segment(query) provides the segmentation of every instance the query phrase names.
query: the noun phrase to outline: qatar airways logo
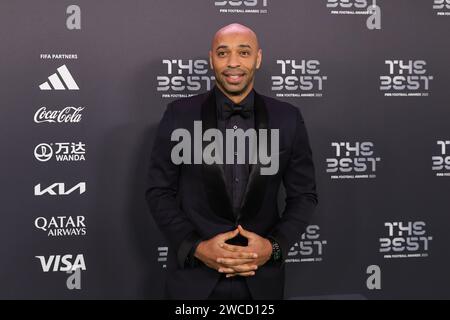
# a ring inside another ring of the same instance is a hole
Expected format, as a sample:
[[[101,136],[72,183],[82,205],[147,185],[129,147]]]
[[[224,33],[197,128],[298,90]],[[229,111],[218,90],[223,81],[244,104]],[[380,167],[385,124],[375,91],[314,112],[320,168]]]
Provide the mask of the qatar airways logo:
[[[172,162],[176,165],[185,164],[236,164],[261,164],[260,171],[261,175],[274,175],[278,172],[279,166],[279,129],[260,129],[256,130],[252,128],[245,131],[239,128],[231,129],[226,129],[225,138],[220,130],[215,128],[207,129],[203,134],[202,121],[194,121],[194,138],[187,129],[181,128],[175,129],[171,135],[171,141],[179,142],[172,148],[171,155]],[[208,143],[203,150],[202,147],[203,143]],[[224,139],[226,157],[224,158]],[[191,157],[193,149],[193,159]]]
[[[157,91],[161,92],[162,98],[174,98],[189,97],[205,91],[209,91],[212,87],[216,78],[211,74],[208,61],[203,59],[193,60],[195,59],[163,59],[162,63],[165,69],[164,74],[159,74],[157,77]]]
[[[450,0],[434,0],[433,7],[433,8],[436,12],[436,15],[441,16],[450,16]]]
[[[364,141],[366,142],[356,142],[353,144],[349,142],[332,142],[331,145],[334,151],[334,157],[326,158],[327,166],[326,172],[332,174],[330,179],[359,179],[376,178],[376,173],[378,162],[380,162],[381,158],[377,156],[374,150],[374,142]]]
[[[326,0],[326,7],[330,9],[330,14],[337,15],[351,15],[355,16],[360,15],[369,15],[366,21],[366,27],[370,30],[381,30],[381,8],[377,4],[376,0]]]
[[[322,97],[324,83],[327,79],[326,75],[321,74],[320,61],[316,60],[306,60],[304,59],[299,61],[292,59],[278,59],[276,62],[280,69],[280,74],[271,76],[272,84],[271,90],[275,93],[277,97]]]
[[[78,216],[74,217],[70,216],[59,216],[47,218],[42,216],[35,218],[34,225],[37,229],[42,231],[47,234],[48,237],[80,236],[83,236],[87,234],[87,229],[85,216]]]
[[[82,112],[84,109],[84,107],[74,107],[70,106],[57,110],[50,110],[45,107],[39,108],[35,113],[33,118],[35,123],[79,123],[82,119]]]
[[[415,258],[428,257],[429,246],[434,237],[428,235],[426,228],[426,222],[422,221],[409,221],[407,222],[385,222],[384,225],[387,232],[386,236],[379,239],[380,245],[379,252],[383,253],[385,258]]]
[[[427,64],[425,60],[384,60],[388,70],[388,73],[380,76],[380,91],[384,92],[384,96],[389,97],[398,96],[407,97],[405,96],[424,97],[430,95],[430,85],[434,75],[429,75],[426,68]]]
[[[219,13],[223,13],[228,14],[230,13],[235,14],[268,14],[268,8],[267,10],[269,0],[225,0],[219,1],[221,0],[214,0],[215,7],[219,9]]]
[[[438,149],[438,154],[433,156],[432,157],[432,169],[436,174],[436,176],[443,177],[450,177],[450,155],[448,151],[449,149],[450,141],[448,140],[439,140],[437,141]]]

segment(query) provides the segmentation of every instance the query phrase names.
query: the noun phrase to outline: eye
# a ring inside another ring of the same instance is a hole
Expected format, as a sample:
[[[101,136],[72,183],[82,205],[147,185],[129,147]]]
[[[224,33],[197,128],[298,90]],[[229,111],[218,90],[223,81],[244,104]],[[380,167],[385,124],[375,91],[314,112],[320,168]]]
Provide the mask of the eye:
[[[224,57],[226,53],[227,52],[221,51],[216,54],[220,57]]]
[[[241,54],[241,55],[246,56],[250,55],[250,52],[246,51],[242,51]]]

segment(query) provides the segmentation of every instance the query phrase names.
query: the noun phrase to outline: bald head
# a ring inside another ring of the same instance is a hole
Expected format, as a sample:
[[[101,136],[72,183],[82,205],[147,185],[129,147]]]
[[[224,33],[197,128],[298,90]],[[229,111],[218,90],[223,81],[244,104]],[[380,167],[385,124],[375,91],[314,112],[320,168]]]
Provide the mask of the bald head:
[[[259,44],[258,39],[256,34],[253,30],[248,27],[238,23],[233,23],[223,27],[216,32],[213,38],[211,47],[212,51],[216,47],[220,40],[227,36],[234,35],[239,35],[246,38],[255,45],[257,51],[259,48]]]

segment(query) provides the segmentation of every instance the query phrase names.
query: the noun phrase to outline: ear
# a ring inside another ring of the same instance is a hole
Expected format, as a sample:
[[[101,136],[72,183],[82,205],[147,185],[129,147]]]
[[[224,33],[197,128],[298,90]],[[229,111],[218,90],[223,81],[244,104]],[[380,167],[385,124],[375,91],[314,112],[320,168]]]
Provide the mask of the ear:
[[[261,65],[262,61],[262,49],[259,49],[257,54],[257,58],[256,69],[259,69]]]
[[[209,53],[209,57],[210,67],[212,69],[215,69],[213,68],[212,57],[212,52],[210,49]]]

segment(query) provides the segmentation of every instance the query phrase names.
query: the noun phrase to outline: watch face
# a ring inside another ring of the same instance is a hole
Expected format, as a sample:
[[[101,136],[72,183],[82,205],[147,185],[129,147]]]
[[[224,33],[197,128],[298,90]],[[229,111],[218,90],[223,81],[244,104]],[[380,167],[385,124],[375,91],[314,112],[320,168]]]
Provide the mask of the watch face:
[[[281,256],[280,248],[277,242],[273,240],[271,240],[272,246],[272,256],[273,260],[277,261],[278,260],[282,257]]]

